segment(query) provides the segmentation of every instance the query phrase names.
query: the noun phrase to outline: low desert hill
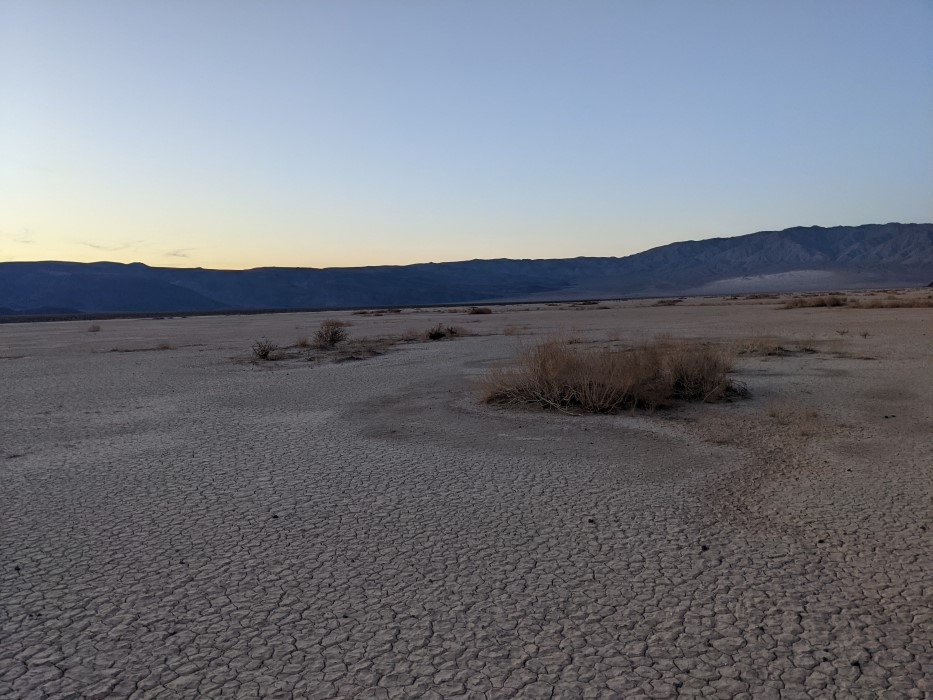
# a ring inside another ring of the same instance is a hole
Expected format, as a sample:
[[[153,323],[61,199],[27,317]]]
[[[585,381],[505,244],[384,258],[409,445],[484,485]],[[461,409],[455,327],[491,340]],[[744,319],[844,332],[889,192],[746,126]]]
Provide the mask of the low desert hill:
[[[259,268],[247,270],[222,270],[150,267],[140,263],[0,262],[0,312],[8,314],[195,311],[382,306],[528,300],[680,295],[925,285],[933,281],[933,224],[890,224],[847,227],[798,227],[732,237],[674,243],[625,257],[586,257],[553,260],[507,259],[350,268]]]

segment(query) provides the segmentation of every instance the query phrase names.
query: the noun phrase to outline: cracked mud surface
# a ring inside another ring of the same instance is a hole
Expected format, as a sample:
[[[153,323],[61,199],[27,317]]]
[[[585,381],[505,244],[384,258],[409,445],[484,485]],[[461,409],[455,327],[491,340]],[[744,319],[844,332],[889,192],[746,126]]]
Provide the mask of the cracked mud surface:
[[[680,409],[656,415],[580,417],[479,405],[474,380],[488,366],[513,354],[517,338],[495,335],[397,347],[386,355],[351,364],[236,363],[260,334],[286,339],[323,318],[312,313],[253,318],[108,321],[90,338],[81,322],[0,327],[3,418],[0,439],[0,698],[338,697],[342,698],[927,697],[933,695],[933,562],[931,556],[933,393],[930,384],[930,312],[923,310],[774,311],[764,306],[695,306],[658,309],[500,311],[470,324],[480,334],[517,322],[540,334],[564,326],[597,339],[608,329],[630,338],[665,330],[681,335],[739,337],[753,327],[788,336],[829,338],[838,319],[872,330],[872,338],[833,341],[833,350],[879,357],[873,361],[829,354],[741,360],[739,376],[754,392],[751,401]],[[379,336],[455,316],[434,312],[389,319],[355,319],[350,334]],[[164,340],[178,350],[109,354],[111,347],[151,349]]]

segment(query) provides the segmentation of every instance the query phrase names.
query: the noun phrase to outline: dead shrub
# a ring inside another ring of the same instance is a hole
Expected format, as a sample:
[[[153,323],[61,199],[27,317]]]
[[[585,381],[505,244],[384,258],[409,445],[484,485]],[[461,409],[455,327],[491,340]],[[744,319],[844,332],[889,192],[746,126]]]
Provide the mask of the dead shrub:
[[[87,332],[92,333],[96,333],[101,331],[101,326],[96,324],[93,324],[88,327]]]
[[[172,350],[176,349],[176,346],[170,343],[166,342],[161,342],[156,347],[157,350],[162,351]]]
[[[493,312],[491,308],[485,307],[474,307],[469,308],[467,312],[469,314],[475,315],[480,314],[492,314]]]
[[[329,319],[321,322],[319,329],[315,334],[315,344],[318,348],[327,349],[334,347],[348,338],[348,333],[345,329],[346,323],[342,321],[334,319]]]
[[[257,359],[265,361],[274,359],[275,355],[279,348],[279,346],[266,338],[263,338],[255,341],[252,347],[253,356]]]
[[[677,400],[696,401],[714,401],[747,393],[743,386],[728,377],[736,354],[731,347],[660,338],[650,343],[622,350],[603,347],[587,349],[568,345],[564,339],[550,339],[523,350],[511,367],[491,371],[485,378],[485,402],[502,404],[531,404],[568,412],[580,411],[606,413],[643,408],[650,410],[668,405]]]
[[[685,300],[681,298],[666,298],[664,299],[660,299],[655,302],[654,306],[673,306],[679,304]]]

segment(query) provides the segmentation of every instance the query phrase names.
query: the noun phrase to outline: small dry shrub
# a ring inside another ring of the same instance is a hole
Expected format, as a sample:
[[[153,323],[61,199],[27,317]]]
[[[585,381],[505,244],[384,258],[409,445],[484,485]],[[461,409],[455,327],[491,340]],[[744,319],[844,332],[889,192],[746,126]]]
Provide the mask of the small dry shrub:
[[[713,401],[745,393],[744,387],[728,378],[735,356],[733,348],[660,338],[653,342],[623,350],[602,347],[588,349],[570,346],[562,339],[550,339],[523,350],[512,367],[492,371],[486,376],[485,402],[506,404],[532,404],[568,412],[577,411],[608,413],[641,407],[651,410],[671,403],[676,400]]]
[[[660,299],[655,302],[654,306],[673,306],[678,304],[685,300],[681,298],[668,298],[664,299]]]
[[[311,347],[311,343],[309,339],[305,336],[300,336],[296,341],[295,345],[297,347],[306,349]]]
[[[265,361],[274,359],[275,354],[278,349],[278,345],[265,338],[255,341],[252,347],[253,356],[257,359]]]
[[[447,336],[447,334],[442,324],[438,323],[426,331],[425,335],[427,339],[433,341],[442,339]]]
[[[346,323],[342,321],[334,319],[329,319],[321,322],[319,329],[315,334],[315,345],[322,349],[329,349],[348,339],[348,333],[345,329]]]
[[[163,342],[158,344],[156,349],[162,351],[172,350],[176,349],[176,346],[167,342]]]
[[[92,333],[96,333],[101,331],[101,326],[96,324],[93,324],[88,327],[87,332]]]
[[[504,327],[502,333],[507,336],[513,336],[521,334],[522,330],[521,326],[515,325],[509,325]]]
[[[467,313],[475,315],[480,314],[492,314],[493,312],[491,308],[485,307],[477,307],[473,306],[475,307],[470,307]]]

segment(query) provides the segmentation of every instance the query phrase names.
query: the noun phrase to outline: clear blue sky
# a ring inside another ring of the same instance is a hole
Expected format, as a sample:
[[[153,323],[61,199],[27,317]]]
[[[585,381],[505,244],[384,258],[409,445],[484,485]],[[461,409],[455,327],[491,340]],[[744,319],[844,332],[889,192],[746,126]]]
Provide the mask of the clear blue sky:
[[[481,258],[623,255],[677,240],[725,236],[790,226],[933,221],[933,0],[487,1],[239,1],[233,0],[93,1],[0,0],[0,260],[136,260],[155,265],[220,267],[353,265]]]

